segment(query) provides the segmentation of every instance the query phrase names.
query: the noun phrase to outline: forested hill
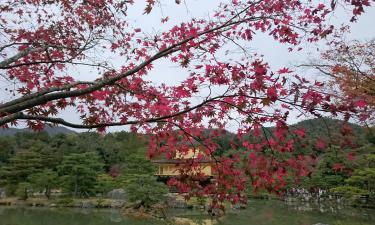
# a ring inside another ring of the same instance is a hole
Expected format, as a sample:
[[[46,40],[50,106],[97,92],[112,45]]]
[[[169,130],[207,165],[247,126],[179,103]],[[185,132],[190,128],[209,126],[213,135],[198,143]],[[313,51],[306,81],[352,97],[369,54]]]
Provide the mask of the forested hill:
[[[307,136],[312,138],[332,136],[336,135],[340,133],[343,127],[343,121],[334,119],[326,118],[315,118],[317,119],[312,119],[301,121],[294,125],[292,125],[292,127],[299,128],[303,127],[305,130]],[[351,129],[354,135],[362,139],[365,134],[364,129],[360,126],[356,124],[350,123],[346,123]]]
[[[0,136],[13,136],[17,133],[22,133],[26,132],[30,133],[34,133],[36,132],[28,128],[19,129],[17,128],[12,128],[6,129],[0,128]],[[44,128],[44,132],[46,132],[50,135],[53,135],[61,133],[65,134],[76,133],[75,131],[68,129],[64,127],[53,127],[47,126]]]

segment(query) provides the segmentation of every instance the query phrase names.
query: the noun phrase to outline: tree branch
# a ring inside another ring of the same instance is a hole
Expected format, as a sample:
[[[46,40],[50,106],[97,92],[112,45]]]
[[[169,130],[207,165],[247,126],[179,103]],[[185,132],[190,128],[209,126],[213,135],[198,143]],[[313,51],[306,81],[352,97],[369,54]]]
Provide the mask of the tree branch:
[[[27,55],[31,53],[45,50],[45,49],[49,47],[41,47],[37,48],[29,47],[28,48],[22,51],[11,57],[0,62],[0,68],[2,68],[6,67],[12,63]]]
[[[98,81],[89,87],[77,90],[67,91],[55,93],[51,93],[46,95],[38,96],[34,98],[31,98],[23,102],[20,102],[14,105],[4,107],[0,105],[0,114],[10,114],[22,111],[35,106],[44,104],[50,101],[65,98],[81,96],[92,92],[100,89],[108,85],[112,85],[116,82],[126,77],[134,74],[138,72],[154,61],[155,61],[172,53],[181,50],[178,47],[194,39],[202,36],[208,33],[214,32],[229,26],[254,20],[265,19],[265,17],[261,16],[259,17],[253,17],[242,19],[237,21],[233,21],[232,22],[233,18],[229,20],[225,23],[219,26],[201,32],[196,36],[189,37],[165,49],[160,51],[134,68],[124,73]]]
[[[8,123],[18,119],[25,120],[36,120],[53,123],[54,124],[60,124],[68,127],[82,129],[90,129],[103,127],[118,126],[130,125],[146,123],[155,123],[187,113],[203,106],[210,102],[216,101],[221,98],[234,97],[238,95],[220,95],[222,96],[217,96],[206,100],[194,106],[178,112],[172,114],[154,118],[143,120],[136,120],[124,122],[119,122],[101,123],[89,125],[81,124],[77,124],[69,122],[61,118],[47,117],[46,116],[32,115],[25,114],[21,112],[17,113],[4,117],[0,121],[0,127]]]

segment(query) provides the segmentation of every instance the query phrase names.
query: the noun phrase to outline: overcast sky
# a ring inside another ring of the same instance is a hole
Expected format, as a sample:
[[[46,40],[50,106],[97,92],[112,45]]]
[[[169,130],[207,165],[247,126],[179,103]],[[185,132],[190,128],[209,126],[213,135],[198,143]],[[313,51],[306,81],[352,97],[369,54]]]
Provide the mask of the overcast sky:
[[[136,1],[135,6],[130,8],[129,15],[135,27],[141,27],[143,32],[154,33],[165,30],[174,25],[192,18],[208,18],[213,9],[217,8],[220,0],[186,0],[185,4],[177,6],[175,4],[156,6],[149,16],[143,15],[145,5],[145,1]],[[291,54],[287,50],[288,46],[279,44],[266,35],[261,34],[255,36],[249,47],[254,50],[264,55],[264,59],[271,64],[271,68],[275,69],[298,64],[308,60],[309,54],[316,55],[316,48],[324,48],[323,41],[316,45],[304,46],[304,50],[300,52]],[[159,83],[175,84],[182,80],[186,77],[187,72],[171,64],[164,61],[159,61],[154,64],[154,68],[157,68],[150,73],[150,80]],[[364,15],[360,16],[357,23],[352,24],[352,31],[347,37],[351,39],[368,40],[375,37],[375,7],[366,9],[368,10]],[[350,13],[340,10],[329,19],[335,25],[339,25],[350,20]],[[74,122],[79,122],[78,118],[74,110],[70,109],[62,112],[60,116],[69,121]],[[83,71],[79,71],[78,76],[80,80],[93,79],[90,74]],[[169,16],[169,21],[161,26],[159,18]],[[110,131],[127,130],[125,127],[118,127],[116,128],[110,128]],[[292,119],[291,123],[296,122]],[[112,59],[115,61],[120,59]],[[1,89],[5,86],[0,86]],[[0,98],[4,99],[4,96]]]
[[[165,4],[155,7],[149,16],[144,16],[143,13],[145,6],[145,1],[137,1],[136,5],[129,10],[129,15],[135,27],[141,27],[143,32],[150,33],[155,33],[165,30],[178,23],[190,20],[192,18],[208,18],[214,9],[218,6],[221,1],[217,0],[201,1],[203,0],[187,0],[184,5],[177,6],[173,4]],[[249,46],[251,49],[264,55],[264,59],[270,63],[271,68],[277,69],[287,66],[291,66],[306,62],[309,58],[318,57],[317,50],[325,47],[324,40],[316,44],[305,45],[303,51],[290,53],[287,45],[280,44],[265,34],[259,34],[254,37]],[[148,79],[158,83],[176,84],[183,80],[186,76],[187,72],[176,66],[164,60],[154,63],[155,70],[151,71]],[[368,40],[375,37],[375,7],[367,8],[366,13],[360,17],[357,22],[352,24],[351,33],[347,34],[348,39]],[[350,12],[340,9],[334,15],[330,17],[330,22],[336,26],[349,22],[351,16]],[[74,111],[68,110],[62,113],[62,117],[79,123],[79,121],[76,117]],[[161,26],[160,22],[160,17],[169,16],[169,21]],[[108,129],[111,131],[128,130],[127,127],[116,127]],[[292,123],[298,122],[299,119],[295,118],[296,113],[291,115],[289,122]],[[235,128],[228,127],[230,130]]]
[[[141,26],[143,31],[152,33],[153,32],[163,30],[179,22],[187,21],[192,18],[207,18],[212,10],[216,8],[220,1],[216,0],[205,1],[193,0],[188,0],[185,5],[177,7],[174,5],[162,5],[161,8],[155,8],[149,16],[142,16],[143,11],[145,4],[137,4],[134,10],[130,14],[134,21],[135,26]],[[325,48],[324,41],[314,44],[306,45],[302,51],[290,53],[288,50],[288,45],[279,44],[266,34],[257,34],[254,38],[249,47],[255,51],[264,55],[264,59],[269,62],[272,68],[276,69],[288,66],[297,65],[306,61],[310,58],[318,57],[317,48]],[[346,35],[348,39],[368,40],[375,37],[375,7],[367,9],[366,13],[359,18],[357,23],[352,23],[351,33]],[[185,78],[186,71],[185,71],[166,61],[159,61],[153,66],[158,69],[153,71],[149,74],[152,81],[160,83],[165,82],[169,84],[177,83]],[[340,26],[343,23],[347,23],[351,17],[351,13],[340,8],[334,15],[330,17],[330,22],[336,26]],[[162,15],[170,17],[168,22],[160,27],[160,18]],[[290,123],[294,123],[301,119],[294,118],[298,113],[293,113],[289,121]],[[125,128],[112,128],[110,130],[121,130]],[[315,76],[318,74],[312,74]]]

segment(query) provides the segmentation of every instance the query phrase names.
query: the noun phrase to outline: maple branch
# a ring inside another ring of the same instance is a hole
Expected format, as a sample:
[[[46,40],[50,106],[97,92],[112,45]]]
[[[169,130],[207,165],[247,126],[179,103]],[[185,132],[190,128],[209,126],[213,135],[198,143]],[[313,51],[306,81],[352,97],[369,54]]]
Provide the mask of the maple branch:
[[[375,89],[371,87],[375,86],[375,80],[372,76],[361,70],[354,60],[350,57],[351,62],[345,61],[350,64],[349,66],[343,65],[343,67],[347,68],[352,72],[358,74],[358,73],[364,77],[364,82],[371,83],[369,84],[374,84],[373,86],[369,85],[370,86],[369,88],[363,87],[362,88],[366,90],[368,95],[373,96],[375,95]],[[302,64],[296,67],[310,67],[315,69],[322,73],[335,79],[336,78],[339,76],[332,73],[325,70],[323,68],[327,68],[331,70],[336,66],[334,65],[322,64]],[[350,66],[352,66],[355,68],[350,68]]]
[[[154,61],[180,50],[179,46],[185,44],[194,39],[202,36],[208,33],[214,32],[229,26],[254,20],[264,19],[269,17],[259,16],[261,17],[253,17],[242,19],[237,21],[233,21],[232,22],[233,18],[229,20],[225,23],[219,26],[203,31],[199,33],[195,36],[189,37],[162,50],[157,53],[134,68],[124,73],[98,81],[86,88],[75,90],[55,93],[51,93],[46,95],[38,96],[19,103],[14,105],[6,106],[0,105],[0,114],[10,114],[24,110],[35,106],[44,104],[50,101],[63,98],[75,97],[84,95],[100,89],[106,86],[111,85],[125,77],[132,75],[138,72]]]
[[[94,66],[103,68],[108,70],[111,69],[107,67],[99,64],[94,64],[82,62],[77,62],[71,61],[76,57],[71,57],[71,58],[64,60],[55,60],[37,61],[25,63],[21,63],[13,65],[2,67],[0,67],[0,69],[9,69],[22,66],[27,66],[39,64],[51,64],[62,63],[60,64],[68,63],[72,65],[78,65],[91,66],[95,67]]]
[[[315,64],[311,63],[313,64],[301,64],[296,67],[308,67],[313,68],[326,75],[333,77],[335,77],[334,75],[324,70],[323,68],[329,68],[329,69],[333,67],[332,65],[324,64]]]
[[[89,125],[81,124],[77,124],[69,122],[61,118],[47,117],[46,116],[32,115],[25,114],[21,112],[15,113],[8,116],[3,117],[0,121],[0,127],[8,123],[18,119],[25,120],[36,120],[53,123],[54,124],[60,124],[68,127],[80,129],[90,129],[103,127],[118,126],[130,125],[146,123],[153,123],[160,122],[166,119],[172,118],[187,113],[203,106],[210,102],[216,101],[221,98],[231,97],[235,97],[237,95],[220,95],[222,96],[217,96],[206,100],[201,102],[201,103],[194,106],[178,112],[172,114],[154,118],[143,120],[138,120],[123,122],[113,122],[107,123],[87,124]]]
[[[11,57],[0,62],[0,69],[2,69],[6,67],[12,63],[31,53],[42,51],[49,47],[41,47],[37,48],[29,47],[28,48],[18,53]]]
[[[1,118],[0,119],[0,127],[4,125],[13,121],[17,120],[22,114],[20,111],[19,113],[15,113],[7,116],[5,116]]]
[[[30,99],[31,99],[42,96],[46,94],[58,91],[69,89],[74,87],[78,85],[87,84],[87,85],[92,84],[94,83],[92,82],[82,81],[79,81],[57,87],[54,87],[43,89],[35,93],[27,95],[0,105],[0,109],[3,108],[11,106],[17,104],[21,103]]]
[[[24,66],[35,65],[40,64],[44,64],[69,63],[73,65],[79,65],[94,66],[103,67],[103,66],[99,64],[93,64],[81,62],[73,62],[73,59],[77,58],[80,55],[85,51],[86,51],[94,47],[94,45],[90,46],[89,44],[93,41],[88,39],[82,47],[68,47],[60,45],[48,44],[44,44],[39,48],[35,48],[29,47],[30,50],[27,49],[8,59],[6,60],[10,60],[10,63],[2,65],[0,62],[0,69],[5,69],[3,70]],[[48,51],[49,48],[63,49],[74,50],[78,50],[72,56],[64,60],[53,60],[50,55]],[[18,63],[11,65],[10,64],[15,62],[19,59],[31,53],[37,52],[39,51],[45,51],[47,56],[48,60],[44,60]],[[20,57],[16,56],[18,55],[22,56]],[[104,68],[109,69],[105,67],[104,67]]]
[[[1,52],[7,48],[11,47],[15,45],[22,45],[31,44],[29,43],[23,43],[13,42],[13,43],[2,45],[4,46],[0,47],[0,52]]]
[[[369,81],[375,82],[374,78],[370,76],[361,70],[359,65],[356,62],[354,58],[348,50],[346,52],[350,60],[349,64],[354,66],[356,71],[368,79],[369,79]]]

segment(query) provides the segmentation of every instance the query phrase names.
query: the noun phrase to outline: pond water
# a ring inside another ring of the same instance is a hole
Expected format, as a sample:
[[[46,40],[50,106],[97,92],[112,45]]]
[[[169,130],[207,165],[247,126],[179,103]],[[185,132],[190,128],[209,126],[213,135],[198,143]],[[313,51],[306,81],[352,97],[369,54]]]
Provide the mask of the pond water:
[[[191,225],[199,224],[206,225],[229,225],[236,224],[243,225],[247,224],[260,225],[310,225],[317,224],[342,225],[375,225],[375,210],[350,208],[345,208],[325,207],[317,205],[303,205],[299,204],[291,205],[287,205],[281,201],[251,200],[247,209],[241,210],[230,210],[227,215],[217,220],[211,220],[205,215],[197,211],[185,210],[176,210],[169,212],[177,218],[178,224]],[[158,224],[165,224],[165,221],[155,220],[142,220],[125,217],[118,211],[114,210],[96,210],[57,208],[52,209],[46,208],[24,208],[0,207],[0,225],[115,225],[135,225]]]

